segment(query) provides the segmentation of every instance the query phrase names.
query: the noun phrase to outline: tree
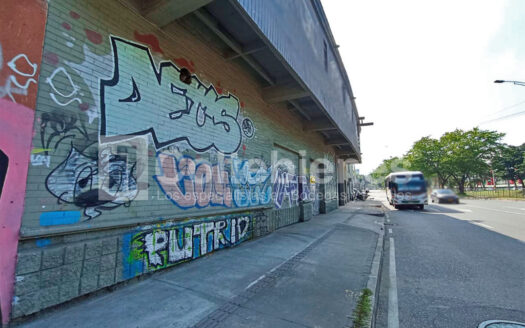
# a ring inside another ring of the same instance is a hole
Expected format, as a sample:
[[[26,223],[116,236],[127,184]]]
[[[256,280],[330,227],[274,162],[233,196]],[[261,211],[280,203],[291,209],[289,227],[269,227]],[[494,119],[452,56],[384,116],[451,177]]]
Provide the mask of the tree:
[[[500,141],[504,134],[495,131],[481,130],[478,127],[468,131],[464,131],[459,129],[444,134],[439,140],[445,153],[443,163],[447,169],[458,188],[460,193],[464,193],[465,189],[465,185],[469,178],[472,178],[490,170],[490,162],[497,154],[500,147]]]
[[[410,164],[410,169],[421,171],[426,176],[437,176],[439,187],[443,189],[451,175],[448,171],[444,163],[446,155],[440,141],[427,136],[422,138],[414,143],[412,147],[406,155],[407,160]]]
[[[494,158],[493,167],[497,174],[499,176],[506,180],[513,180],[516,187],[518,180],[521,180],[523,186],[525,175],[525,144],[520,146],[502,145],[498,153]]]
[[[370,175],[375,181],[375,183],[382,185],[385,177],[389,174],[393,172],[402,171],[408,167],[408,163],[405,158],[393,157],[384,160]]]

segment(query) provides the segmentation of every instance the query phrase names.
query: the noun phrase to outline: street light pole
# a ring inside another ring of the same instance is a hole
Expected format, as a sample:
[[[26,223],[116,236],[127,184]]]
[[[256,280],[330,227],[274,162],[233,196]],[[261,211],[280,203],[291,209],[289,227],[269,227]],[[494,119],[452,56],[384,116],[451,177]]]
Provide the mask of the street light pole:
[[[512,83],[516,85],[525,86],[525,82],[520,81],[516,81],[508,80],[510,81],[504,80],[495,80],[494,83]]]

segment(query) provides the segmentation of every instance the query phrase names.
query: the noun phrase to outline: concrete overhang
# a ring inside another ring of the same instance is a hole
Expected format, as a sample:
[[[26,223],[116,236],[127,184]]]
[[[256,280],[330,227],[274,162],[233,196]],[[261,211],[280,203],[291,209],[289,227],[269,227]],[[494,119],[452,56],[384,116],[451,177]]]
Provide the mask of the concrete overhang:
[[[340,82],[348,94],[343,94],[343,98],[348,99],[344,106],[334,109],[330,102],[330,97],[322,99],[324,85],[314,83],[310,80],[302,78],[297,63],[293,61],[304,54],[296,51],[290,58],[290,53],[285,53],[268,32],[268,24],[283,22],[277,17],[268,17],[268,22],[259,20],[254,15],[251,7],[257,5],[247,0],[141,0],[141,14],[154,24],[162,28],[181,18],[190,16],[211,31],[225,46],[223,54],[225,60],[241,60],[262,80],[261,97],[269,103],[286,102],[288,109],[295,112],[303,118],[303,130],[308,131],[316,131],[324,137],[326,145],[333,146],[334,151],[339,158],[361,161],[359,141],[360,127],[355,102],[349,82],[319,0],[310,0],[307,9],[315,13],[317,19],[310,28],[315,28],[318,34],[324,35],[330,48],[334,52],[335,62],[341,75]],[[265,10],[269,12],[283,3],[270,0],[264,0],[257,9],[259,14],[263,15]],[[326,79],[330,77],[321,73],[314,77],[326,84]],[[292,6],[304,6],[302,0],[288,4]],[[308,33],[301,24],[298,31],[304,34]],[[298,17],[289,17],[288,20],[298,20]],[[296,21],[296,25],[307,22]],[[282,34],[288,33],[283,28]]]

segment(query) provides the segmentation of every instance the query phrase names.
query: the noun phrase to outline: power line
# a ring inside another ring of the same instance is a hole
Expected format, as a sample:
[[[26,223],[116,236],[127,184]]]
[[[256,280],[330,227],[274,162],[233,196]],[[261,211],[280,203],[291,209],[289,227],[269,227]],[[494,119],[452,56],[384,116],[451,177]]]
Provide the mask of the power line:
[[[506,115],[493,119],[481,122],[477,124],[479,125],[491,122],[502,120],[512,117],[521,115],[525,114],[525,110],[523,111],[522,111]]]
[[[505,111],[511,108],[513,108],[525,103],[525,100],[521,101],[512,105],[510,105],[496,112],[490,114],[488,115],[492,115],[500,113]]]

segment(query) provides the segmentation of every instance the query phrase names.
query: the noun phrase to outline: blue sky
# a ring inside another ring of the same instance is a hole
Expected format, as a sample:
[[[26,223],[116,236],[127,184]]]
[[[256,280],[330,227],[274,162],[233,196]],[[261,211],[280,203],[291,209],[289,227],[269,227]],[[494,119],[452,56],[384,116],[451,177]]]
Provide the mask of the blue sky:
[[[405,0],[392,1],[386,0],[365,1],[357,0],[321,0],[330,24],[350,79],[360,115],[375,123],[373,127],[364,127],[361,136],[363,163],[357,166],[364,173],[369,173],[387,157],[403,155],[417,139],[427,135],[437,137],[456,128],[469,129],[475,126],[506,133],[505,142],[512,144],[525,143],[525,87],[508,84],[493,84],[494,79],[517,80],[525,81],[525,1],[519,0],[496,1],[452,0],[435,1]],[[509,118],[496,120],[505,116]]]

